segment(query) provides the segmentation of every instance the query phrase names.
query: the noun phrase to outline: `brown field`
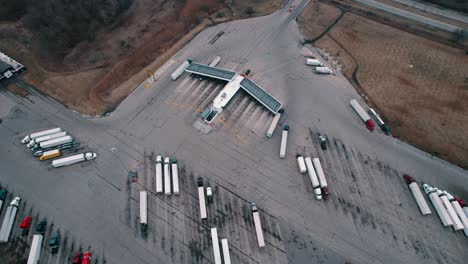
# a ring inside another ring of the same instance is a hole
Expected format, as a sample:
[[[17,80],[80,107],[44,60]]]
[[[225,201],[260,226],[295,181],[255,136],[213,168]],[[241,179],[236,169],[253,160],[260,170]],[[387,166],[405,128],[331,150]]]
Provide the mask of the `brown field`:
[[[205,27],[215,23],[235,19],[268,14],[278,9],[284,0],[264,0],[246,1],[197,0],[182,1],[146,0],[134,0],[129,9],[117,18],[113,24],[98,31],[95,38],[92,42],[85,41],[78,43],[59,61],[52,59],[36,47],[31,33],[24,27],[24,21],[0,21],[0,50],[6,53],[26,66],[28,70],[22,77],[37,88],[71,108],[85,114],[99,115],[113,109],[147,77],[145,69],[154,71],[166,61]],[[10,89],[16,91],[21,90],[14,83],[10,83]]]
[[[377,108],[392,127],[392,134],[428,152],[466,168],[468,167],[468,97],[468,84],[467,73],[468,57],[463,50],[447,46],[397,29],[351,13],[346,13],[343,17],[324,38],[320,39],[315,45],[326,50],[344,66],[342,71],[358,90],[362,89],[369,99],[369,104]],[[318,20],[325,21],[333,20],[326,14],[322,16],[312,11],[315,7],[311,4],[303,15],[319,16]],[[317,27],[316,31],[304,30],[305,26],[300,26],[309,39],[319,34],[327,26]],[[301,17],[300,22],[305,24],[309,21],[307,17]],[[357,83],[353,78],[354,70]],[[339,13],[336,9],[335,16]]]

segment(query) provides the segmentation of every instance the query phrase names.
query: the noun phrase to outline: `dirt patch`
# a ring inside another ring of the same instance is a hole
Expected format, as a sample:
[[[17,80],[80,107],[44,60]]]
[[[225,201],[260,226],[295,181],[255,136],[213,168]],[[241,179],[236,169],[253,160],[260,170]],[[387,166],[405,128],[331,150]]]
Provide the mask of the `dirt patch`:
[[[359,83],[359,87],[369,98],[369,103],[379,109],[391,126],[394,135],[418,147],[463,167],[468,168],[468,140],[466,116],[468,115],[468,84],[466,68],[468,57],[463,50],[447,46],[351,13],[346,13],[331,31],[316,43],[319,48],[325,49],[344,65],[343,73],[353,84],[353,73]],[[307,37],[312,37],[320,32],[311,33],[304,31]],[[322,15],[312,12],[308,15],[317,15],[319,20]]]

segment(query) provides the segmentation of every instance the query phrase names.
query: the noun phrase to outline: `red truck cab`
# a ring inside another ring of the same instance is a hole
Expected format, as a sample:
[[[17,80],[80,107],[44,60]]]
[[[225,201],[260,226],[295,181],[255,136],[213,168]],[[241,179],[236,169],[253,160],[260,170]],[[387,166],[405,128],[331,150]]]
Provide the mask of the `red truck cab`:
[[[323,187],[322,190],[322,195],[324,200],[327,200],[328,199],[329,191],[328,192],[328,187]]]
[[[374,123],[372,119],[370,119],[365,122],[367,127],[370,131],[374,131],[374,127],[375,127]]]
[[[414,178],[407,174],[404,174],[403,177],[404,178],[406,183],[408,184],[412,184],[410,183],[415,182]]]
[[[92,253],[88,251],[89,252],[85,252],[84,257],[81,264],[90,264],[91,262],[91,257]]]
[[[81,264],[82,262],[82,254],[83,253],[79,252],[77,253],[76,253],[73,259],[73,260],[72,264]]]

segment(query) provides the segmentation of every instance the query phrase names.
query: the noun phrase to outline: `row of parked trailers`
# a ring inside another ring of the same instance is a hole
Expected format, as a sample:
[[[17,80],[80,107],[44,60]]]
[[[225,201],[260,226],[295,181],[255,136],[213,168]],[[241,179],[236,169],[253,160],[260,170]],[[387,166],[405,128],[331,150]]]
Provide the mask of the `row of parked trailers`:
[[[366,112],[362,106],[354,99],[350,100],[350,102],[351,106],[358,115],[363,122],[365,123],[367,128],[371,131],[373,131],[375,126],[373,121],[371,117],[368,115],[371,114],[376,119],[378,124],[384,132],[386,135],[390,135],[390,129],[388,126],[377,113],[373,108],[369,108],[368,112]]]

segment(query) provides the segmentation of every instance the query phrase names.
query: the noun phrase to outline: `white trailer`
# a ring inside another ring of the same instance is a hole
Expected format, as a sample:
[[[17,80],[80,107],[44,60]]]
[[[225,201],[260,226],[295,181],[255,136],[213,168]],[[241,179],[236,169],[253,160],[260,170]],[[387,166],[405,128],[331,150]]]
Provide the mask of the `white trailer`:
[[[220,62],[221,58],[220,56],[216,56],[211,62],[209,65],[210,67],[214,67]]]
[[[147,225],[147,192],[145,191],[140,191],[140,224],[143,225]]]
[[[187,60],[183,62],[171,75],[172,80],[174,80],[175,81],[185,70],[190,64],[192,62],[189,60]]]
[[[280,149],[280,158],[283,159],[285,158],[286,152],[287,142],[289,127],[289,125],[285,125],[284,129],[283,129],[281,142]]]
[[[160,155],[159,154],[156,158],[156,193],[162,193],[163,191],[162,165],[162,156]]]
[[[8,207],[5,215],[4,220],[0,229],[0,242],[8,242],[9,238],[12,228],[16,215],[17,209],[19,205],[19,203],[21,199],[20,197],[15,197]]]
[[[39,146],[41,149],[53,147],[67,143],[69,143],[73,141],[73,139],[70,135],[66,135],[68,136],[65,136],[57,138],[39,143]]]
[[[206,219],[207,217],[206,205],[204,189],[203,185],[203,181],[201,177],[199,177],[198,180],[198,192],[199,200],[200,214],[200,218],[202,219]]]
[[[468,238],[468,219],[464,212],[463,211],[458,201],[452,199],[451,204],[456,213],[460,219],[464,227],[464,233]]]
[[[44,136],[40,137],[37,138],[30,141],[27,145],[28,148],[30,148],[34,146],[36,144],[46,141],[51,140],[57,138],[63,137],[67,135],[67,132],[63,131],[61,132]]]
[[[310,157],[306,157],[305,160],[305,162],[308,174],[311,181],[314,192],[315,195],[318,200],[322,199],[322,193],[320,188],[320,184],[314,168]]]
[[[165,157],[164,162],[164,191],[165,195],[171,195],[171,180],[169,163],[170,161],[169,157]]]
[[[94,153],[82,153],[80,154],[79,154],[58,159],[52,161],[52,166],[56,168],[60,167],[74,164],[79,162],[92,160],[96,158],[98,154]]]
[[[54,129],[50,129],[34,133],[27,135],[20,141],[24,144],[25,144],[29,142],[29,141],[34,139],[40,137],[56,133],[60,132],[63,130],[60,128],[52,128]]]
[[[350,102],[351,107],[352,107],[361,119],[366,125],[369,130],[373,131],[374,127],[374,124],[372,120],[368,114],[362,107],[355,99],[351,99]]]
[[[418,206],[422,214],[422,215],[426,215],[431,214],[431,211],[426,201],[423,196],[419,187],[416,182],[413,182],[409,184],[409,187]]]
[[[324,175],[323,169],[321,165],[320,161],[318,158],[314,158],[312,161],[315,171],[318,177],[318,178],[321,188],[328,187],[326,179]]]
[[[257,237],[258,245],[260,248],[265,246],[265,244],[262,227],[261,226],[261,222],[259,214],[258,209],[255,203],[252,203],[251,205],[254,222],[256,233]]]
[[[174,157],[173,156],[171,163],[171,170],[172,178],[173,192],[176,196],[177,195],[180,193],[179,183],[178,168],[177,159]]]
[[[464,227],[461,221],[458,217],[448,198],[445,194],[442,193],[441,195],[439,192],[439,196],[443,203],[451,220],[452,221],[454,230],[462,230]]]
[[[211,228],[211,233],[213,249],[214,257],[214,263],[217,264],[221,264],[221,255],[219,245],[217,230],[216,228]]]
[[[305,158],[299,155],[297,157],[297,161],[300,173],[302,174],[306,172],[307,170],[304,159]]]
[[[453,223],[450,218],[441,200],[436,192],[432,192],[428,194],[431,201],[444,227],[445,227],[453,225]]]
[[[313,59],[307,58],[306,61],[306,65],[315,66],[317,66],[322,67],[323,65],[319,60],[315,59]]]
[[[316,67],[315,69],[315,73],[320,74],[331,74],[332,72],[332,70],[327,67]]]
[[[283,111],[281,108],[279,111],[274,117],[267,131],[266,137],[271,138],[278,123],[283,112]]]
[[[43,239],[43,235],[39,234],[35,234],[33,237],[33,238],[28,259],[27,264],[37,264],[39,261],[41,251],[41,247]]]
[[[225,237],[224,239],[221,239],[221,242],[223,253],[224,264],[231,264],[230,254],[229,250],[228,241]]]

